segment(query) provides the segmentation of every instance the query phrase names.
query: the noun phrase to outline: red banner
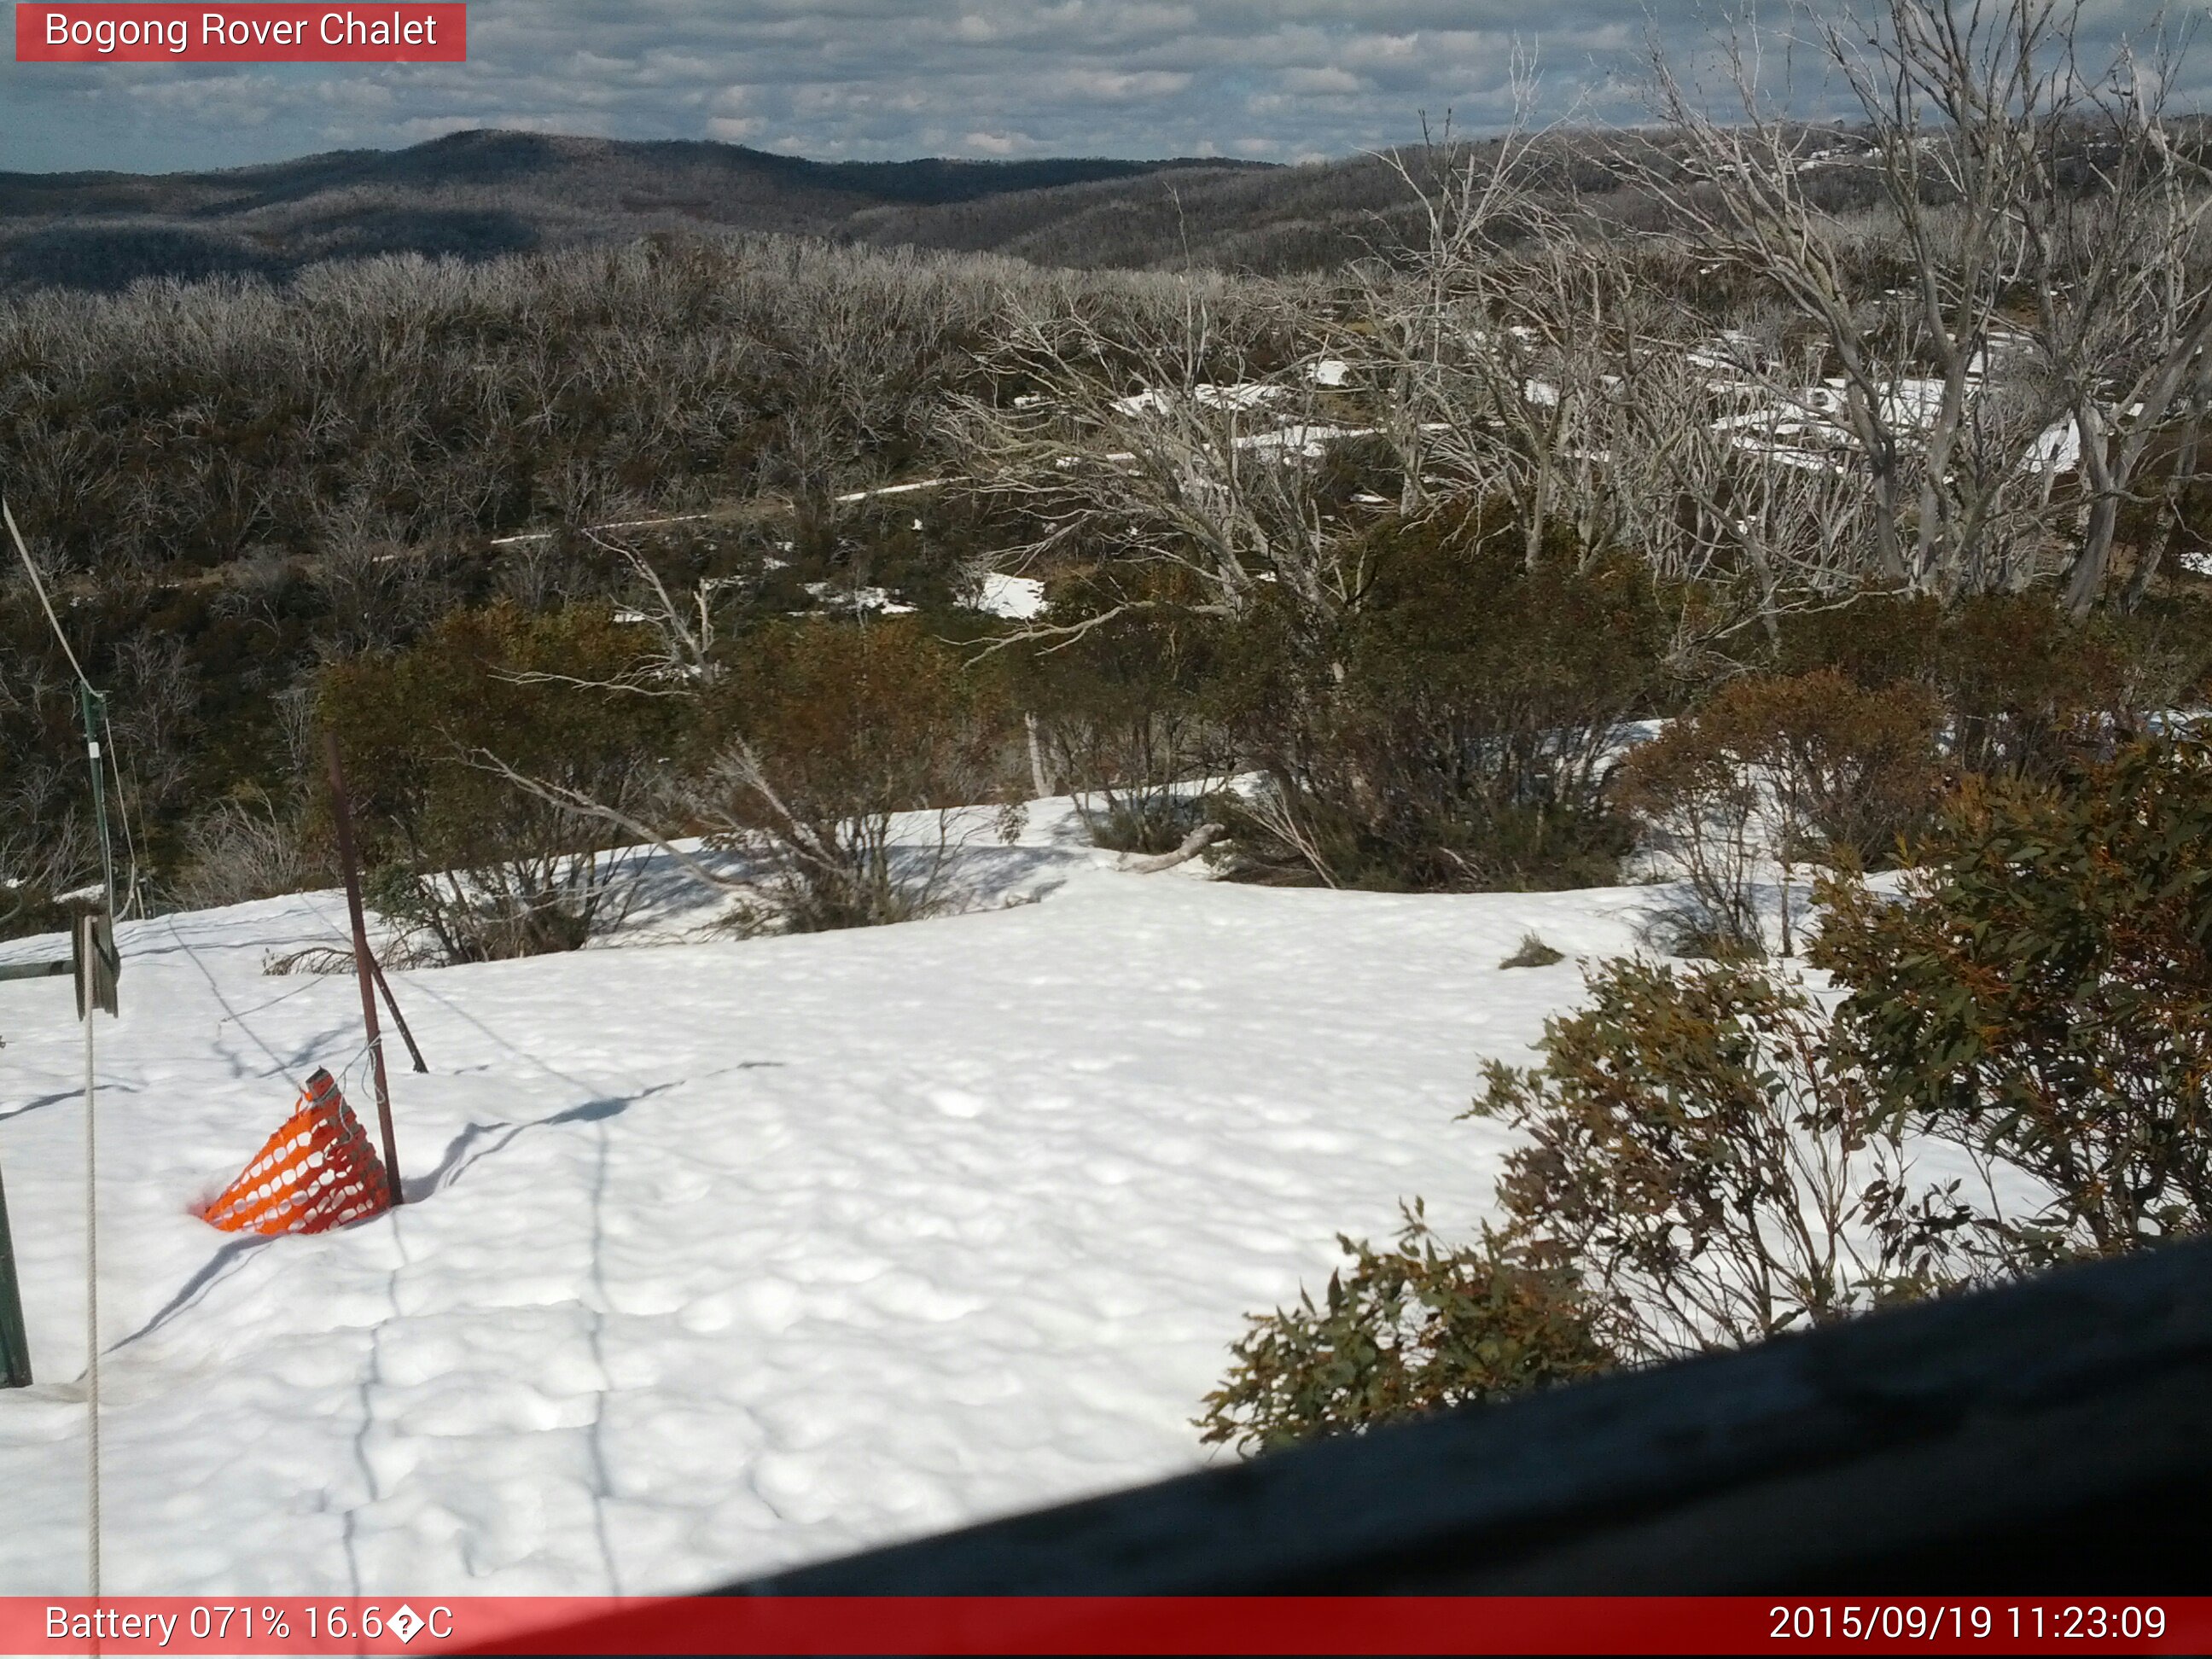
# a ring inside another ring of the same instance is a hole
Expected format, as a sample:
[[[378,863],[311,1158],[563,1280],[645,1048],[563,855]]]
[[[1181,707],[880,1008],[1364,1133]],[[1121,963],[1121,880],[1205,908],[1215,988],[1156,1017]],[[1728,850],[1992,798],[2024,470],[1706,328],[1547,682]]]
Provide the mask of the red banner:
[[[817,1655],[1560,1654],[1637,1655],[1885,1652],[1973,1654],[2212,1652],[2212,1597],[1997,1598],[884,1597],[573,1598],[413,1596],[380,1598],[0,1598],[0,1653],[204,1656],[473,1653]]]
[[[16,60],[20,62],[252,63],[300,62],[461,62],[466,59],[466,7],[464,3],[340,4],[256,3],[181,4],[35,3],[17,0],[15,9]]]

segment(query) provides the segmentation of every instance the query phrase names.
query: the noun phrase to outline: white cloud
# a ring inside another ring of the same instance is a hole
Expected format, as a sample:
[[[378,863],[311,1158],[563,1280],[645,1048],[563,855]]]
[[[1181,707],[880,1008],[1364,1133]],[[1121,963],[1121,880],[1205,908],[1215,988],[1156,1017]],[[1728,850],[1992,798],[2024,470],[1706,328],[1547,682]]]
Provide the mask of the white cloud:
[[[1193,78],[1189,73],[1153,70],[1124,71],[1091,67],[1081,67],[1053,71],[1044,78],[1044,88],[1052,94],[1108,103],[1160,100],[1184,91]]]
[[[1634,76],[1647,13],[1620,0],[964,0],[956,6],[915,6],[908,0],[474,0],[469,63],[362,68],[0,64],[0,167],[199,167],[296,155],[325,146],[335,119],[359,143],[395,145],[475,125],[649,138],[726,138],[823,157],[877,159],[927,154],[1333,155],[1417,134],[1420,113],[1454,110],[1464,128],[1503,119],[1516,48],[1538,54],[1541,117],[1582,106],[1632,119],[1623,78]],[[1666,0],[1650,10],[1669,49],[1693,60],[1716,8]],[[2087,21],[2100,46],[2149,19],[2158,0],[2095,0]]]
[[[1338,67],[1328,66],[1318,68],[1295,68],[1284,71],[1279,78],[1284,88],[1292,94],[1333,95],[1350,95],[1366,89],[1368,83],[1363,77]]]

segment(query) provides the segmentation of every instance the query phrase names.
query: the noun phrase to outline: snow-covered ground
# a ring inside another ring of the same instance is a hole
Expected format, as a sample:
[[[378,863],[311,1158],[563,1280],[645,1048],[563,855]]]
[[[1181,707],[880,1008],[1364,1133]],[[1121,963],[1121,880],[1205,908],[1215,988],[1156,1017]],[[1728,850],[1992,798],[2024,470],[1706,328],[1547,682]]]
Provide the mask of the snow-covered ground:
[[[1139,877],[1085,846],[1065,805],[1045,803],[1017,846],[971,848],[963,871],[988,908],[890,929],[744,941],[701,935],[702,911],[670,901],[637,917],[627,945],[562,957],[391,975],[432,1069],[392,1074],[408,1206],[338,1234],[264,1241],[215,1233],[194,1215],[289,1110],[307,1072],[328,1065],[371,1117],[351,979],[263,975],[267,953],[341,941],[343,904],[329,892],[123,927],[122,1018],[100,1024],[105,1586],[110,1592],[641,1592],[685,1589],[1177,1472],[1204,1456],[1191,1421],[1245,1315],[1325,1279],[1340,1231],[1388,1235],[1400,1196],[1424,1194],[1438,1224],[1460,1232],[1486,1211],[1503,1132],[1456,1121],[1490,1057],[1516,1058],[1580,987],[1575,965],[1500,970],[1526,930],[1577,957],[1627,950],[1645,890],[1447,897],[1258,890],[1211,883],[1197,866]],[[0,984],[0,1147],[40,1382],[0,1397],[0,1483],[12,1521],[0,1531],[0,1593],[72,1592],[83,1583],[82,1038],[65,980]],[[0,961],[52,954],[49,939],[0,947]]]
[[[988,571],[981,576],[975,607],[988,614],[1011,620],[1032,620],[1043,613],[1048,604],[1043,581],[1032,578]]]

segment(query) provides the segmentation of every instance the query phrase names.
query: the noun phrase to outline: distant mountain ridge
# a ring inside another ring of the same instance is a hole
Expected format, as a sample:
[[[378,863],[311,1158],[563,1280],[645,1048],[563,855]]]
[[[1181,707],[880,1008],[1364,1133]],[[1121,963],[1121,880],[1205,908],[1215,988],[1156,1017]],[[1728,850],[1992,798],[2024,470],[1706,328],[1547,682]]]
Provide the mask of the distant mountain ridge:
[[[1265,164],[1197,159],[1129,161],[1099,158],[1002,161],[931,158],[901,161],[823,162],[710,141],[626,141],[476,129],[397,150],[339,150],[283,161],[208,172],[148,174],[112,173],[0,173],[0,211],[10,214],[56,205],[74,210],[161,210],[181,198],[245,210],[296,199],[325,190],[358,185],[495,185],[598,167],[764,179],[796,192],[837,191],[886,201],[947,202],[1013,191],[1192,167],[1253,170]]]
[[[881,243],[1001,250],[1052,263],[1144,265],[1178,254],[1216,262],[1240,234],[1364,210],[1340,188],[1313,189],[1336,173],[1372,172],[1371,162],[1291,168],[1221,159],[816,161],[713,142],[615,140],[475,130],[398,150],[343,150],[232,170],[151,175],[109,173],[0,173],[0,285],[114,289],[148,276],[283,275],[312,261],[403,252],[477,257],[674,230],[781,232]],[[1371,198],[1373,180],[1361,179],[1352,197]],[[1319,245],[1288,263],[1314,264]]]

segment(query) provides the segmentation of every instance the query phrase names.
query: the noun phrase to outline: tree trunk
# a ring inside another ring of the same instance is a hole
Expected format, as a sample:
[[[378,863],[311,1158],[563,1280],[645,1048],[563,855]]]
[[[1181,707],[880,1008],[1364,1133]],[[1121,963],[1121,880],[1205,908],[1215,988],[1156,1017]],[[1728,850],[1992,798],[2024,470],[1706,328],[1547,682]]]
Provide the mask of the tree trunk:
[[[1038,720],[1032,711],[1024,714],[1029,761],[1031,772],[1034,797],[1038,799],[1048,799],[1052,793],[1041,744]]]

